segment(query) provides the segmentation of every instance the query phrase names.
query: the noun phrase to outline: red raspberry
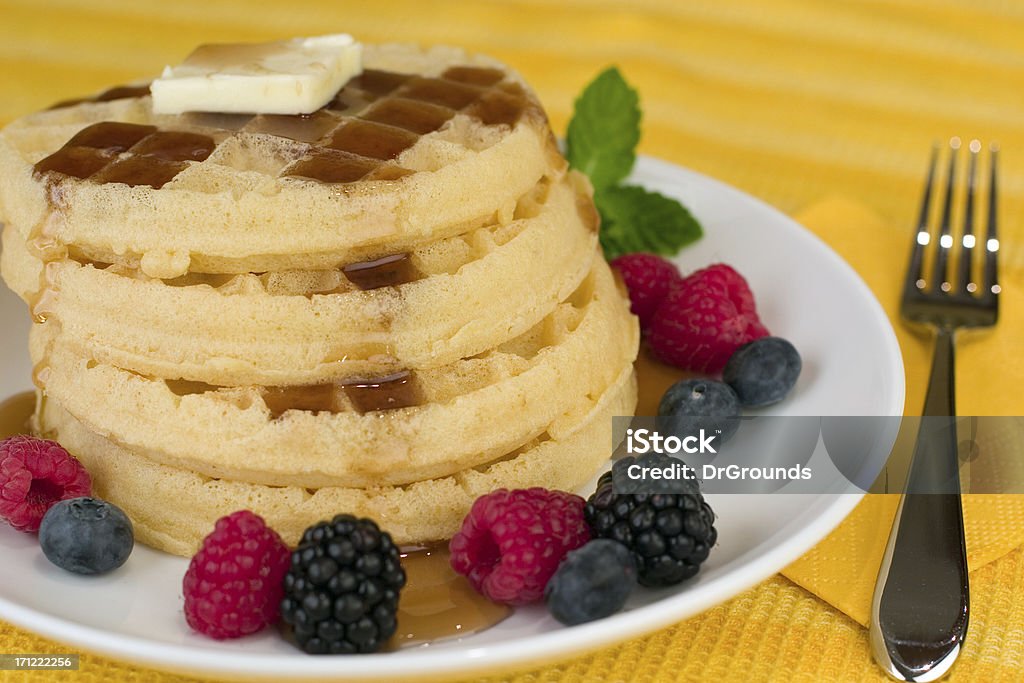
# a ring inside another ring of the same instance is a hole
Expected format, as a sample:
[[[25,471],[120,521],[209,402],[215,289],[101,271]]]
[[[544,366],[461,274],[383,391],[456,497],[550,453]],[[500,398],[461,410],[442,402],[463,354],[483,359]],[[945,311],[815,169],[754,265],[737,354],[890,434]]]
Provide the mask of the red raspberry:
[[[742,345],[769,334],[758,318],[753,296],[744,278],[732,268],[723,264],[716,264],[694,273],[677,283],[659,306],[647,331],[647,341],[655,356],[666,362],[684,369],[708,373],[720,372],[734,351]]]
[[[25,435],[16,435],[0,441],[0,517],[17,530],[27,532],[37,532],[45,513],[58,501],[91,495],[91,479],[85,468],[58,443]]]
[[[676,266],[671,262],[659,256],[647,253],[633,253],[621,256],[611,261],[610,265],[620,273],[627,287],[631,302],[631,311],[638,316],[642,330],[648,326],[658,306],[668,293],[673,284],[680,280],[681,276]]]
[[[250,635],[277,621],[280,615],[280,604],[284,594],[283,579],[290,565],[290,552],[280,536],[265,524],[262,518],[247,510],[241,510],[218,520],[212,533],[205,538],[200,549],[193,558],[183,580],[184,609],[187,622],[194,629],[217,640]]]
[[[450,541],[451,565],[456,572],[466,576],[475,589],[494,602],[519,605],[538,601],[543,597],[545,586],[567,553],[585,544],[591,536],[583,515],[585,502],[581,497],[562,491],[531,488],[515,490],[499,489],[476,500],[461,529]]]

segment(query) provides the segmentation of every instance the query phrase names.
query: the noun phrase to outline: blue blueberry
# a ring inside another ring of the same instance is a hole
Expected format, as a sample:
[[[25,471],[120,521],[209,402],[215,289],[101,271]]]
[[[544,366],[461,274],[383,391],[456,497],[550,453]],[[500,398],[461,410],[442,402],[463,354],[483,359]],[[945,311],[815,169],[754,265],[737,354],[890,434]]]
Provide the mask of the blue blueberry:
[[[801,356],[788,340],[776,337],[764,337],[740,347],[730,358],[723,371],[723,378],[735,391],[742,405],[748,407],[759,407],[773,404],[783,399],[795,385],[802,368]]]
[[[597,539],[589,542],[580,548],[568,553],[546,586],[545,595],[549,611],[560,622],[567,625],[575,625],[607,617],[621,610],[636,583],[636,566],[632,553],[623,545],[610,539]]]
[[[51,507],[42,520],[39,532],[39,541],[44,554],[56,566],[76,574],[98,574],[108,572],[121,566],[126,562],[134,547],[133,527],[125,513],[117,507],[99,499],[85,497],[61,501]]]
[[[721,434],[717,443],[722,444],[734,435],[740,424],[741,406],[739,398],[730,386],[722,382],[703,379],[690,379],[675,383],[664,394],[659,405],[658,431],[664,435],[675,434],[681,438],[698,434],[702,428],[707,434]]]

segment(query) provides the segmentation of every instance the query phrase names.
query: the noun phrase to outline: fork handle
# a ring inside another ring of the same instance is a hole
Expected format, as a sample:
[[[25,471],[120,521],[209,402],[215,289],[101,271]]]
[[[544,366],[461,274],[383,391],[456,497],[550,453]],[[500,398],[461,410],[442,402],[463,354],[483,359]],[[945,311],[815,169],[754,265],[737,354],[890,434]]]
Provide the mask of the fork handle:
[[[956,660],[967,632],[969,608],[969,589],[960,488],[954,388],[954,330],[942,328],[938,330],[931,374],[922,418],[903,497],[897,510],[873,596],[870,636],[874,659],[894,678],[907,681],[932,681],[944,675]]]

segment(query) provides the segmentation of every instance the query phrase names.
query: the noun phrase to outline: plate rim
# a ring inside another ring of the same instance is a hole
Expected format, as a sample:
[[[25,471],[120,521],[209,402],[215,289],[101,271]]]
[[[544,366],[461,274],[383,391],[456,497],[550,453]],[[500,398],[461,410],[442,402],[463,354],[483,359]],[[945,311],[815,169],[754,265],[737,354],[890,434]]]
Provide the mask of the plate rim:
[[[186,674],[244,678],[248,680],[275,680],[284,675],[294,679],[343,678],[349,680],[382,679],[396,676],[441,677],[520,670],[554,661],[562,661],[650,633],[699,614],[772,577],[827,536],[865,496],[860,492],[835,494],[827,504],[823,495],[816,497],[813,509],[822,508],[818,516],[762,555],[703,585],[697,597],[684,591],[609,618],[570,628],[525,636],[508,643],[493,643],[457,651],[424,649],[414,655],[372,654],[347,659],[343,672],[338,670],[337,658],[319,657],[298,658],[282,654],[230,653],[120,634],[111,639],[109,632],[35,610],[0,597],[0,614],[6,621],[45,637],[123,662]],[[906,388],[902,355],[892,324],[877,298],[856,270],[816,234],[766,202],[724,182],[672,162],[640,154],[633,173],[668,179],[697,179],[763,212],[772,214],[786,230],[814,243],[819,254],[852,283],[866,303],[883,334],[882,345],[886,354],[883,372],[894,379],[890,401],[878,414],[903,415]],[[686,609],[665,609],[685,600],[690,603]]]

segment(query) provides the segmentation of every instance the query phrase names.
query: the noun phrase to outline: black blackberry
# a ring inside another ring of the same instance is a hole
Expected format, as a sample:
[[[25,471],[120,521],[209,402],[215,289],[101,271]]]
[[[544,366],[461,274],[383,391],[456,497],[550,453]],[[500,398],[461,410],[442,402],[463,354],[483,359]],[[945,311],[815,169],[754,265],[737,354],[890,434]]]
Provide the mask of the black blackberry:
[[[612,472],[605,473],[600,479],[596,490],[585,506],[584,514],[594,538],[609,538],[625,545],[633,554],[637,567],[637,578],[642,586],[657,587],[673,585],[696,575],[717,539],[713,511],[700,494],[698,482],[689,480],[646,482],[648,489],[655,483],[668,493],[653,493],[637,492],[636,482],[625,478],[626,467],[635,463],[643,465],[664,465],[674,460],[665,456],[645,456],[639,460],[629,456],[616,462]]]
[[[372,520],[357,518],[351,515],[339,515],[329,522],[322,522],[307,529],[291,558],[291,566],[284,580],[285,595],[281,604],[282,619],[290,626],[296,642],[306,652],[312,654],[349,654],[376,652],[395,632],[399,594],[406,581],[398,550],[389,534],[380,530]]]

